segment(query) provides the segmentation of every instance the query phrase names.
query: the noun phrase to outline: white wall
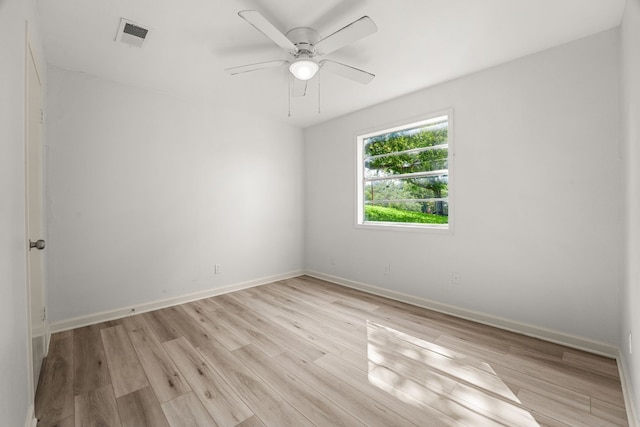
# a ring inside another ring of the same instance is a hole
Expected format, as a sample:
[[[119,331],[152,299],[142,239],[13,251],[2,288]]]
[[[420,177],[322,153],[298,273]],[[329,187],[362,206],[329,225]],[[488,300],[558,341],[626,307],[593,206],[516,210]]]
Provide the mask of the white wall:
[[[303,156],[302,131],[288,125],[221,110],[217,111],[166,96],[118,84],[83,74],[49,68],[47,132],[50,154],[50,260],[50,315],[52,322],[180,296],[303,269]],[[214,275],[214,264],[221,264],[221,274]]]
[[[600,34],[403,97],[306,130],[306,265],[309,270],[504,318],[614,346],[618,346],[618,306],[621,277],[622,191],[622,163],[619,157],[619,68],[618,29]],[[452,107],[454,111],[455,145],[455,199],[453,203],[454,235],[354,229],[355,159],[355,135],[360,131]],[[462,283],[458,287],[451,284],[451,272],[459,272]],[[383,265],[391,264],[391,275],[383,275]]]
[[[620,343],[622,360],[630,382],[633,394],[629,402],[635,402],[636,417],[640,416],[640,82],[638,78],[640,74],[640,0],[628,0],[621,28],[622,72],[622,135],[624,143],[626,164],[626,203],[625,207],[626,221],[626,258],[622,302],[621,318],[622,322]],[[631,332],[634,332],[632,354],[630,352],[628,337]],[[636,422],[640,426],[640,418]]]
[[[26,271],[25,176],[25,22],[29,21],[31,42],[36,52],[42,52],[32,2],[20,0],[0,0],[0,230],[0,320],[0,421],[5,426],[24,426],[30,403],[28,342],[29,338]]]

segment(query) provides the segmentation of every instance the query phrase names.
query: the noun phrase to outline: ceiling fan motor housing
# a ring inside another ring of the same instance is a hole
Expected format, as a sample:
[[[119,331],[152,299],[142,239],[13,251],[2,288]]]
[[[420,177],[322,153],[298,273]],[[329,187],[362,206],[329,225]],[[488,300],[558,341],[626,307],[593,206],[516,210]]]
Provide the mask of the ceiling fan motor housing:
[[[290,30],[285,35],[299,50],[295,55],[296,58],[301,55],[306,55],[309,57],[314,57],[317,53],[314,46],[320,39],[319,33],[311,28],[305,27],[298,27]]]

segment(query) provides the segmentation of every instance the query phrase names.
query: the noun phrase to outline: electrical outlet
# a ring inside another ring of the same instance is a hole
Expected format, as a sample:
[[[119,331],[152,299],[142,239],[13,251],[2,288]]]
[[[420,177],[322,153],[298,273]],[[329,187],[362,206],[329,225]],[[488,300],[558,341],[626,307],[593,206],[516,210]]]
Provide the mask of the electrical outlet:
[[[385,275],[389,275],[391,272],[391,267],[389,263],[388,265],[386,265],[384,269],[384,273]]]
[[[214,273],[217,274],[221,274],[221,266],[219,265],[215,265],[214,269]]]
[[[332,256],[330,259],[330,264],[331,266],[335,266],[336,264],[335,260]]]
[[[632,353],[632,332],[629,332],[628,339],[629,343],[629,355],[633,354]]]
[[[461,283],[461,279],[460,274],[456,272],[452,272],[451,275],[451,280],[452,284],[457,285],[458,285]]]

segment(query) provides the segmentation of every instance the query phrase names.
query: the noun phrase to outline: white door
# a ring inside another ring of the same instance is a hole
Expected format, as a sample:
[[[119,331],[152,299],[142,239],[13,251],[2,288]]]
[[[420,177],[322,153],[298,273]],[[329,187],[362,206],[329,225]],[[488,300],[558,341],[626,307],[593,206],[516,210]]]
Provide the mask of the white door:
[[[43,246],[44,242],[43,221],[43,178],[42,117],[42,89],[41,82],[31,48],[28,43],[26,71],[26,160],[27,202],[27,235],[29,252],[28,257],[28,276],[32,367],[32,376],[33,392],[35,392],[42,362],[45,352],[45,320],[43,282]]]

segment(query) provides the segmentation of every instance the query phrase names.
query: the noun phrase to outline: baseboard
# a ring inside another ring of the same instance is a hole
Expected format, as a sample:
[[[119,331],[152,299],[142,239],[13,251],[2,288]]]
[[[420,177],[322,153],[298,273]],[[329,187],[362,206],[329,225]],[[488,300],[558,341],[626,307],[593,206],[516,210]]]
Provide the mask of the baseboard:
[[[35,418],[34,409],[34,404],[30,404],[24,426],[27,427],[37,427],[38,420]]]
[[[157,301],[86,315],[51,323],[49,327],[50,334],[64,331],[80,327],[94,324],[126,317],[132,315],[169,307],[201,299],[232,292],[257,286],[302,275],[304,272],[302,269],[281,274],[239,283],[168,299]]]
[[[307,275],[337,284],[425,308],[491,326],[571,347],[615,359],[618,355],[618,348],[605,343],[595,341],[576,336],[507,319],[438,302],[415,296],[346,279],[314,271],[305,271]]]
[[[640,420],[636,411],[634,396],[629,381],[628,370],[626,369],[626,365],[621,354],[619,354],[617,358],[617,364],[622,388],[629,427],[640,427]]]
[[[304,274],[344,286],[447,314],[484,324],[538,338],[612,358],[618,358],[619,352],[617,348],[608,344],[595,341],[564,333],[510,320],[480,312],[470,310],[399,292],[311,270],[296,270],[290,272],[225,286],[177,297],[86,315],[47,324],[47,335],[84,326],[121,318],[137,314],[164,308],[214,296],[232,292],[298,276]]]

